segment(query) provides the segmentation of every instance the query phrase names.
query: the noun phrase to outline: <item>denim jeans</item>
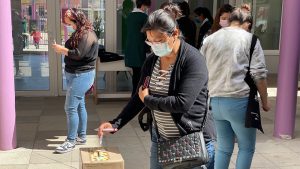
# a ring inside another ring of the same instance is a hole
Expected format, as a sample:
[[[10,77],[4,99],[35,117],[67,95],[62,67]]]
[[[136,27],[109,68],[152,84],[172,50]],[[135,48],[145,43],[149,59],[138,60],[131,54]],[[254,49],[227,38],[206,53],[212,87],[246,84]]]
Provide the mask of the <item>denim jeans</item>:
[[[161,165],[159,164],[158,159],[157,152],[158,146],[157,139],[157,135],[154,129],[153,128],[152,133],[150,155],[150,169],[163,169]],[[206,146],[208,153],[210,159],[208,164],[206,164],[206,168],[209,169],[213,169],[214,167],[214,150],[215,152],[214,145],[214,141],[209,141],[211,142],[206,143]],[[203,167],[199,166],[192,169],[200,169]]]
[[[76,74],[65,72],[66,79],[67,89],[65,104],[65,111],[67,116],[67,120],[68,132],[67,138],[70,142],[75,141],[75,140],[77,136],[81,138],[85,139],[86,135],[87,125],[87,113],[85,105],[85,94],[92,85],[94,81],[95,74],[95,70],[93,70],[88,72],[82,73],[76,73]]]
[[[234,148],[234,140],[236,136],[239,150],[236,162],[236,169],[250,169],[251,164],[253,156],[255,150],[256,134],[256,128],[245,128],[245,119],[247,106],[248,102],[248,98],[239,98],[211,97],[211,105],[216,128],[217,132],[217,148],[215,160],[215,169],[227,169],[229,165],[231,156]]]

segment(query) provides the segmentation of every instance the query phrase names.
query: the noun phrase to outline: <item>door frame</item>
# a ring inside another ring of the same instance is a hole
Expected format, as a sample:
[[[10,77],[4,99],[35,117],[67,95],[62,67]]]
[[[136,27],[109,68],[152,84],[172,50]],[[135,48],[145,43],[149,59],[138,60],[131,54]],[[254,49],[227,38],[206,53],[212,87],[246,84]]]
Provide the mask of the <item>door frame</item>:
[[[46,0],[47,9],[47,23],[48,43],[48,50],[47,55],[48,53],[49,69],[49,90],[36,90],[20,91],[16,91],[16,96],[58,96],[58,92],[57,73],[57,55],[51,47],[51,39],[52,39],[56,36],[57,32],[55,27],[56,19],[55,14],[57,13],[56,9],[57,11],[56,4],[57,6],[59,0]]]

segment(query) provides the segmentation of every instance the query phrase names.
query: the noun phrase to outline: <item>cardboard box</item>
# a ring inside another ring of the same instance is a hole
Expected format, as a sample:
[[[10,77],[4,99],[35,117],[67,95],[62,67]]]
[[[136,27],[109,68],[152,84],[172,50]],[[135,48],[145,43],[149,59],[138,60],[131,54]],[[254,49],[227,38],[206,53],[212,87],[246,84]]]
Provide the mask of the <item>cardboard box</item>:
[[[117,147],[93,147],[91,148],[80,148],[80,169],[124,169],[124,161]],[[96,160],[92,159],[92,155],[90,154],[93,154],[98,151],[96,150],[100,150],[108,153],[108,159],[106,160]]]

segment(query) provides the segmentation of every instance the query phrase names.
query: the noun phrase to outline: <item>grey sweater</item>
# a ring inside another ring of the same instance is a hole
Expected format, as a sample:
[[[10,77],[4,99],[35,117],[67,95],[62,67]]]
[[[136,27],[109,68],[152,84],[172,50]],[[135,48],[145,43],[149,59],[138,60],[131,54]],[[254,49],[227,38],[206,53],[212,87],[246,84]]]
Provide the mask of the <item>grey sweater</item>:
[[[244,80],[247,69],[249,65],[250,45],[251,45],[252,34],[251,34],[240,28],[227,27],[220,30],[209,36],[205,39],[202,47],[201,52],[206,59],[209,75],[208,87],[210,92],[210,97],[247,97],[250,91],[249,87]],[[259,41],[258,39],[252,56],[250,68],[250,72],[255,81],[261,79],[266,78],[267,74],[264,55],[262,48]]]

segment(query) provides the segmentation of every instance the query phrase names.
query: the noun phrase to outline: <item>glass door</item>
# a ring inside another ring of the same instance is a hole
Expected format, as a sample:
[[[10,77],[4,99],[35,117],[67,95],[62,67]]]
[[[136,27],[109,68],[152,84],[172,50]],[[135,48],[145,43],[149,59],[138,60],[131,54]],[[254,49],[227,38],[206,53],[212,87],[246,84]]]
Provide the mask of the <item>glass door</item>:
[[[66,10],[70,8],[77,8],[81,10],[85,13],[89,20],[92,24],[95,32],[99,40],[98,41],[99,45],[104,45],[105,43],[104,39],[105,31],[105,0],[60,0],[59,7],[58,6],[59,11],[59,15],[57,16],[57,20],[59,20],[59,23],[57,23],[59,32],[58,31],[57,42],[63,45],[65,44],[66,40],[70,37],[71,33],[63,23],[63,17]],[[64,72],[64,56],[62,55],[59,60],[58,79],[59,91],[59,95],[64,95],[65,93],[66,88],[66,84]]]
[[[54,53],[49,45],[51,37],[56,33],[49,25],[54,24],[54,20],[53,15],[55,11],[54,5],[48,0],[16,0],[12,2],[11,8],[12,12],[13,42],[14,49],[13,53],[14,57],[14,65],[15,85],[16,95],[57,95],[57,92],[55,82],[55,65],[56,59],[53,57]]]

